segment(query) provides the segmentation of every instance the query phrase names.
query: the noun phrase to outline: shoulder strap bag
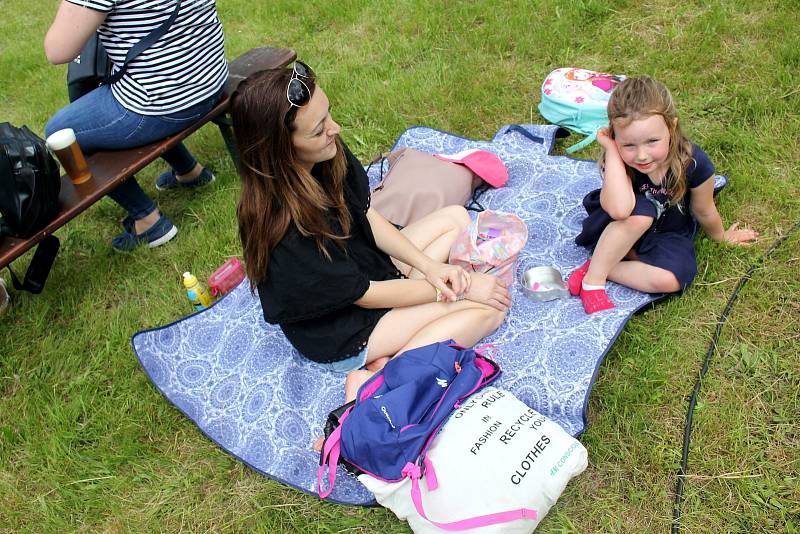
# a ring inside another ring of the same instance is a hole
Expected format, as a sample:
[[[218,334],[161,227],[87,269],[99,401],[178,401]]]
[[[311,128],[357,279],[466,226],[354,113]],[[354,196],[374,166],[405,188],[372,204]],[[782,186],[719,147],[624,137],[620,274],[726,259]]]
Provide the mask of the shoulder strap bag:
[[[67,76],[67,84],[70,103],[74,101],[103,84],[112,84],[120,80],[126,71],[130,62],[166,34],[176,18],[181,4],[181,0],[177,0],[174,11],[166,20],[129,49],[121,68],[111,75],[112,65],[97,33],[93,34],[84,46],[79,55],[68,65]]]

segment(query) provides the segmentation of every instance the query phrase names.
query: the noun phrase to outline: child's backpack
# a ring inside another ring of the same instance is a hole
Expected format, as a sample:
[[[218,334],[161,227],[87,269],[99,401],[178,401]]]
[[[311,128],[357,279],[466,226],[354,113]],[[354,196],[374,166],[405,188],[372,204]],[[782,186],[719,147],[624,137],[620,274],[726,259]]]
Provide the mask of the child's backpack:
[[[435,483],[434,469],[427,457],[427,452],[439,430],[453,412],[472,394],[498,377],[501,371],[495,362],[475,350],[458,346],[451,340],[409,350],[394,358],[360,388],[354,402],[336,417],[339,425],[327,435],[323,446],[317,480],[319,496],[323,498],[329,496],[335,483],[336,465],[341,461],[353,471],[365,473],[385,482],[398,482],[409,477],[416,489],[414,501],[424,518],[423,502],[418,498],[419,480],[425,474],[429,485]],[[510,521],[525,517],[536,518],[536,512],[528,509],[518,509],[445,524],[436,523],[440,528],[459,529]],[[322,480],[327,467],[329,489],[322,490]]]
[[[565,150],[570,153],[580,150],[595,140],[597,129],[608,125],[607,105],[609,97],[618,83],[625,79],[625,75],[617,75],[576,68],[558,68],[547,75],[541,89],[541,101],[538,108],[542,116],[550,122],[587,136],[586,138]]]

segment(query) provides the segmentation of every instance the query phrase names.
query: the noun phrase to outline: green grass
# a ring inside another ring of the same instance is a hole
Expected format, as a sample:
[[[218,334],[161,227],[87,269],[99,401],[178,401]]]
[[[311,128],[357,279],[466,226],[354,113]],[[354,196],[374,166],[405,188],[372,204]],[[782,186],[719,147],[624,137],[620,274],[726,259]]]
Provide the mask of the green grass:
[[[388,148],[406,127],[421,124],[484,139],[505,123],[543,122],[536,110],[539,85],[549,71],[563,65],[658,77],[674,91],[686,130],[733,181],[718,202],[724,219],[756,227],[764,236],[754,247],[733,249],[701,238],[698,245],[699,276],[690,291],[630,320],[602,366],[589,403],[589,428],[582,438],[591,458],[588,470],[574,480],[543,523],[540,532],[663,532],[668,530],[686,406],[716,321],[739,277],[766,248],[799,220],[800,42],[796,0],[714,0],[699,2],[573,0],[569,1],[270,1],[223,0],[218,7],[226,29],[228,57],[262,45],[291,46],[317,71],[349,145],[363,161]],[[14,292],[10,313],[0,319],[0,532],[407,532],[407,527],[385,510],[333,506],[271,481],[242,466],[209,441],[149,384],[133,354],[128,339],[138,330],[164,324],[191,312],[180,286],[180,272],[189,269],[203,279],[228,257],[240,254],[234,214],[239,185],[219,134],[210,125],[189,139],[190,148],[220,179],[198,193],[156,193],[152,183],[165,164],[155,163],[138,177],[180,228],[178,238],[165,247],[120,256],[109,248],[123,212],[106,199],[58,232],[63,247],[44,292],[37,297]],[[795,234],[755,273],[733,309],[700,396],[692,442],[683,521],[685,532],[800,532],[800,300],[800,234]],[[41,43],[57,3],[2,1],[0,57],[2,119],[41,131],[48,117],[66,103],[65,68],[46,65]],[[13,265],[20,273],[31,259],[29,254]],[[596,156],[596,146],[579,155]]]

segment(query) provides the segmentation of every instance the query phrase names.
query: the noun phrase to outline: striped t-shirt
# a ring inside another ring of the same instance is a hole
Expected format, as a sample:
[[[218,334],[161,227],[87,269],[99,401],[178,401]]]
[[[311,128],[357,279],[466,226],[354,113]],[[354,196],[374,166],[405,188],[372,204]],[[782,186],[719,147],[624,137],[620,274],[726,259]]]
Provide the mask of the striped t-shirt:
[[[177,17],[164,36],[144,51],[129,64],[124,76],[111,86],[112,93],[125,108],[143,115],[163,115],[173,113],[192,106],[216,93],[227,80],[228,70],[224,54],[224,34],[216,11],[215,0],[182,0]],[[113,71],[118,70],[130,48],[171,16],[176,6],[176,0],[67,0],[71,3],[108,14],[98,30],[101,41],[114,65]]]

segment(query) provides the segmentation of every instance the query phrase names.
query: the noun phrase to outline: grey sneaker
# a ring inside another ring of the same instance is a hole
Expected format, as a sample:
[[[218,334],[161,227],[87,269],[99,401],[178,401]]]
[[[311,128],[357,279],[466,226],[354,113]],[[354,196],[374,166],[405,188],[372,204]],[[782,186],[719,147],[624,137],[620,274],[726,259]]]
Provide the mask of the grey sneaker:
[[[117,250],[123,252],[129,252],[142,244],[152,248],[159,246],[171,240],[176,235],[178,230],[171,220],[162,213],[157,221],[152,227],[140,234],[135,234],[135,229],[129,216],[123,222],[126,231],[113,238],[112,243],[112,247]]]
[[[162,173],[156,181],[155,185],[158,190],[165,190],[179,188],[194,188],[206,185],[214,181],[216,177],[207,168],[203,168],[200,174],[193,180],[186,182],[181,182],[177,180],[175,172],[171,170]]]

